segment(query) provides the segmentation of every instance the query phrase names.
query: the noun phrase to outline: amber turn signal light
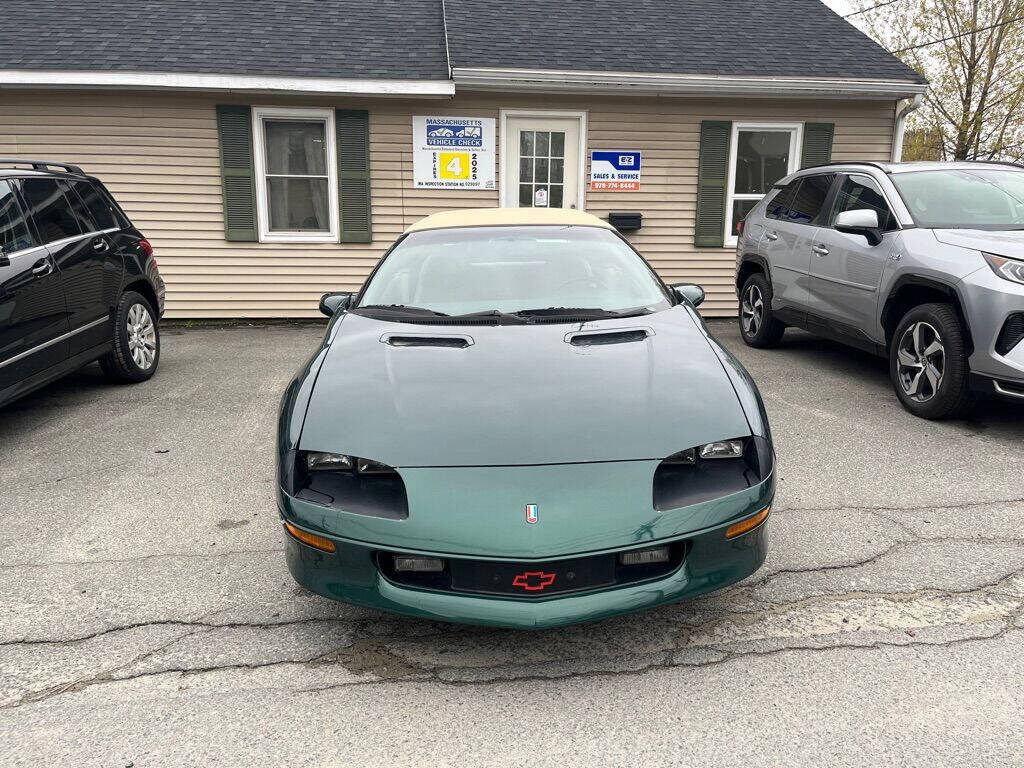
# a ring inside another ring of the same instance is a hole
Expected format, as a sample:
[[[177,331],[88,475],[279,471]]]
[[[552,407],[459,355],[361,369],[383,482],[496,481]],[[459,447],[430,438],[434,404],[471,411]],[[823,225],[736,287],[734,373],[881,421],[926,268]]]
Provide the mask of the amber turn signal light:
[[[731,539],[740,536],[752,530],[757,527],[766,520],[772,508],[768,507],[758,513],[732,525],[726,530],[725,539]]]
[[[296,527],[287,521],[284,521],[284,526],[290,535],[301,542],[309,546],[319,550],[331,553],[335,553],[335,546],[333,542],[327,538],[304,531]]]

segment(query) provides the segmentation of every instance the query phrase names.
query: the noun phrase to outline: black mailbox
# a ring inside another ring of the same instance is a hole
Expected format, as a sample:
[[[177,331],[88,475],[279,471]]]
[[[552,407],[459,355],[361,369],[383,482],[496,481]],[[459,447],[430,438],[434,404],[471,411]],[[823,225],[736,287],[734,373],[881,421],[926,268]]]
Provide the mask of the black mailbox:
[[[642,212],[610,212],[608,216],[608,222],[619,231],[635,231],[640,229],[642,225]]]

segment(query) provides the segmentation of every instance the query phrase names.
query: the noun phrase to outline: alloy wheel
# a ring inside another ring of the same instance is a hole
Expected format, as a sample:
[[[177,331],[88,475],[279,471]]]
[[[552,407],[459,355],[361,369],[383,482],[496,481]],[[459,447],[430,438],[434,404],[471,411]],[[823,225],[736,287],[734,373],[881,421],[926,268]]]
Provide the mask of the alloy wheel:
[[[938,332],[931,324],[924,322],[916,322],[907,328],[900,340],[897,349],[899,382],[905,394],[912,400],[923,403],[935,397],[939,390],[945,372],[945,348]]]
[[[750,285],[745,292],[741,305],[741,321],[744,332],[750,336],[755,336],[762,326],[764,311],[764,304],[761,292],[757,285]]]
[[[134,304],[129,310],[127,317],[128,348],[135,363],[141,370],[145,371],[152,367],[155,360],[157,339],[155,326],[147,308],[140,304]]]

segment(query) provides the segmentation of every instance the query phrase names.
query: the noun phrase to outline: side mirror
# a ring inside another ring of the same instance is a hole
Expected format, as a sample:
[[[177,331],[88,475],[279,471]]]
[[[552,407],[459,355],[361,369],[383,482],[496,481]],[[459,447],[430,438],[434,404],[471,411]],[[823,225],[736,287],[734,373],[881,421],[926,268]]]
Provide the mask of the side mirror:
[[[700,286],[695,284],[683,283],[670,286],[674,292],[679,298],[687,301],[695,307],[700,306],[704,301],[706,295],[704,289]]]
[[[882,233],[880,229],[878,215],[875,210],[867,209],[857,209],[842,212],[837,216],[834,227],[837,231],[849,234],[865,236],[871,246],[876,246],[882,242]]]
[[[331,317],[338,313],[347,309],[354,295],[348,292],[333,292],[331,293],[325,293],[321,298],[319,304],[319,311],[327,317]]]

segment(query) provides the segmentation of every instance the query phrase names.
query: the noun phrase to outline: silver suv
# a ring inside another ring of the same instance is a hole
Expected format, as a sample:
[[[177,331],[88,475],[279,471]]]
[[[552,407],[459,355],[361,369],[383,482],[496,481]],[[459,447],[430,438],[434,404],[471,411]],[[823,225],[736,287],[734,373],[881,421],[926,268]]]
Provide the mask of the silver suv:
[[[769,347],[779,343],[787,326],[796,326],[887,357],[896,394],[910,413],[929,419],[947,418],[964,412],[978,391],[1024,402],[1024,167],[995,163],[957,163],[841,163],[804,169],[780,180],[739,226],[736,285],[740,301],[739,320],[743,340],[752,347]]]

